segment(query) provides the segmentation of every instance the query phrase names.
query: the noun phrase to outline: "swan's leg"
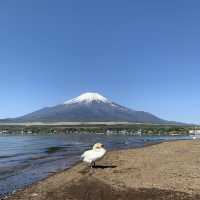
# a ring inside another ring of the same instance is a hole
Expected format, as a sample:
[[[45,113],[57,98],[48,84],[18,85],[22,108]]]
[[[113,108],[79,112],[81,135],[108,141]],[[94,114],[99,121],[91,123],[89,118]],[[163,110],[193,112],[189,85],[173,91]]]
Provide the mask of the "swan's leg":
[[[93,167],[97,166],[96,165],[94,161],[93,163]]]
[[[91,162],[90,167],[91,168],[93,168],[93,162]]]

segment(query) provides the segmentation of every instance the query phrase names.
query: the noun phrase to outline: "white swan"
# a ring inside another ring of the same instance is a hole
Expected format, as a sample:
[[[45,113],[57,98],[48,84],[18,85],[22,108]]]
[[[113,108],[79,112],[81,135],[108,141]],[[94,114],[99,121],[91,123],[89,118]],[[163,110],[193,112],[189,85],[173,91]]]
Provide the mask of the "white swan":
[[[83,161],[89,163],[90,163],[90,167],[93,168],[91,167],[95,167],[95,161],[100,160],[106,153],[106,149],[105,149],[103,144],[99,143],[97,143],[93,146],[92,150],[85,151],[81,156],[82,159],[83,157]]]

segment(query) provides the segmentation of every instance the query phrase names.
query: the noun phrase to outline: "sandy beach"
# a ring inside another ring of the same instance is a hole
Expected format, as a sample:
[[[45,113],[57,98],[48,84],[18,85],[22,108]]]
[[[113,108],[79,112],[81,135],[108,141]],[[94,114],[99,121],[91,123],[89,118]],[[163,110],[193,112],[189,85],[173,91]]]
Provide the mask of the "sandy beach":
[[[12,200],[95,200],[110,200],[114,199],[127,200],[154,200],[161,199],[165,200],[182,199],[180,200],[200,199],[200,141],[196,140],[197,141],[185,141],[167,142],[138,149],[122,150],[108,152],[106,156],[102,160],[98,162],[96,168],[91,169],[84,163],[79,163],[70,169],[53,175],[44,180],[34,184],[22,191],[19,191],[7,199]]]

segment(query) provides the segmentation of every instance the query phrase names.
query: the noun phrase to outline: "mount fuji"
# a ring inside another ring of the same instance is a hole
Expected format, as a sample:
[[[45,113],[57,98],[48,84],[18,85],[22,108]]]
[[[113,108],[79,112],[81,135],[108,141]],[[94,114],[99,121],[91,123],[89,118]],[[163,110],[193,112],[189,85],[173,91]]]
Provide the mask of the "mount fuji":
[[[142,111],[137,111],[127,108],[107,99],[107,98],[97,93],[90,93],[88,92],[70,100],[64,102],[64,103],[51,107],[46,107],[37,111],[33,112],[17,118],[13,118],[8,121],[15,122],[124,122],[145,123],[166,123],[166,121],[159,118],[150,113]]]

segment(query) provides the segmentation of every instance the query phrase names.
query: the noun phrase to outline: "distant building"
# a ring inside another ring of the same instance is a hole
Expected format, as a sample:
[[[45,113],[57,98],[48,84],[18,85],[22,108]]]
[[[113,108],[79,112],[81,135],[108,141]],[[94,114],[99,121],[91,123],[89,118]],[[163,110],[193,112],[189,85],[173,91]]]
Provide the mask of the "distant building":
[[[196,129],[196,131],[194,128],[193,130],[189,130],[189,134],[200,134],[200,129]]]

